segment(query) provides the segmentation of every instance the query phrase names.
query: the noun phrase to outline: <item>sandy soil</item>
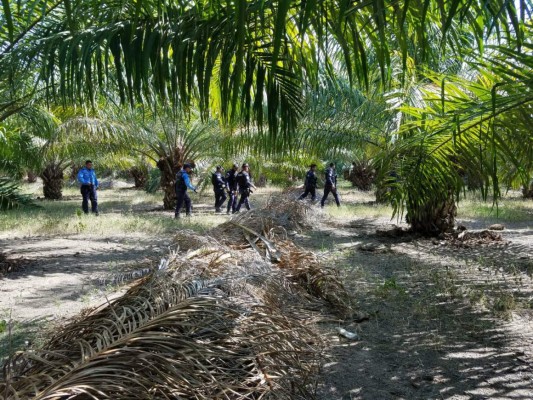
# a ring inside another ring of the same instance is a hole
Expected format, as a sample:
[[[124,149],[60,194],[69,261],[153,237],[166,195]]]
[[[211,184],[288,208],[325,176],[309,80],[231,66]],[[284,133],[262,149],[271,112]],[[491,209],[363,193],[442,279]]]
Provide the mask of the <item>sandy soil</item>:
[[[355,219],[350,221],[326,221],[318,232],[299,238],[302,245],[316,248],[318,243],[329,249],[324,256],[342,270],[347,287],[356,300],[358,310],[368,314],[370,320],[360,323],[347,321],[321,326],[330,347],[318,392],[321,400],[376,399],[533,399],[533,249],[532,230],[527,223],[507,224],[502,236],[508,243],[459,248],[433,240],[407,237],[387,238],[375,232],[379,229],[392,228],[388,220]],[[350,341],[335,334],[338,326],[358,334],[359,340]],[[487,228],[469,223],[468,227]]]

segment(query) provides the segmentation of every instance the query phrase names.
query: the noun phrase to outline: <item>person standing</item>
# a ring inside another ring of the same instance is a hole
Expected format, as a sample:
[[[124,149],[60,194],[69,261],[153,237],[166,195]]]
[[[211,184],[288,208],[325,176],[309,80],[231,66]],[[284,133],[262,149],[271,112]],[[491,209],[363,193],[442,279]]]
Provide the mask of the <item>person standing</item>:
[[[99,184],[94,170],[93,165],[91,160],[86,160],[85,165],[78,173],[77,176],[78,181],[81,185],[80,190],[83,198],[82,203],[82,209],[85,214],[89,214],[88,203],[90,199],[91,205],[91,211],[94,215],[98,216],[99,214],[98,210],[97,195],[98,186]]]
[[[325,179],[324,194],[321,200],[321,207],[324,207],[325,200],[326,200],[330,192],[333,194],[336,203],[339,208],[340,206],[340,202],[337,191],[337,176],[334,163],[330,163],[328,167],[325,172]]]
[[[191,200],[187,193],[187,189],[190,189],[196,193],[196,187],[191,184],[190,175],[192,168],[190,164],[184,164],[183,169],[178,171],[176,175],[175,189],[176,191],[176,203],[175,218],[179,220],[182,206],[185,203],[186,216],[191,216],[192,207]]]
[[[225,177],[226,187],[229,197],[227,205],[227,214],[230,214],[230,210],[234,213],[237,205],[237,200],[238,186],[236,178],[238,169],[238,165],[234,163],[232,169],[227,172]]]
[[[227,197],[226,198],[225,192],[226,184],[225,180],[223,176],[223,169],[221,166],[217,166],[216,171],[212,174],[211,181],[212,182],[215,196],[215,212],[220,214],[222,205],[225,201]]]
[[[303,194],[297,199],[302,200],[306,198],[308,194],[311,194],[311,200],[314,201],[316,200],[316,191],[317,183],[316,168],[316,164],[311,164],[309,170],[306,174],[305,183],[305,190]]]
[[[240,197],[235,212],[239,212],[243,203],[248,211],[251,209],[249,202],[249,197],[255,187],[251,181],[249,170],[249,166],[246,162],[242,166],[241,171],[238,173],[236,178],[239,190]]]

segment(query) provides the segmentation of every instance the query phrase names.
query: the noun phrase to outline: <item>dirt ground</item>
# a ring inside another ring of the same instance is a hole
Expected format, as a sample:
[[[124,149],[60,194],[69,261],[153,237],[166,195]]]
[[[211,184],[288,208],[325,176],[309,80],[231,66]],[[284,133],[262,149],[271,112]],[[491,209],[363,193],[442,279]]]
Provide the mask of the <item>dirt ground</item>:
[[[369,318],[365,322],[337,321],[320,324],[320,329],[328,344],[317,390],[319,400],[378,399],[533,399],[533,219],[528,221],[505,222],[501,242],[459,247],[446,241],[402,235],[387,235],[386,231],[394,228],[389,218],[351,215],[324,218],[313,231],[298,234],[295,240],[298,244],[319,254],[326,264],[338,268],[358,310]],[[39,334],[43,327],[76,314],[83,308],[99,304],[121,293],[119,277],[155,265],[168,249],[170,237],[134,234],[101,237],[89,234],[17,237],[3,231],[0,236],[0,249],[13,263],[16,269],[0,278],[0,320],[13,320],[17,328],[0,335],[3,356]],[[491,221],[467,219],[459,221],[471,231],[486,228]],[[358,340],[348,340],[336,334],[338,326],[358,334]],[[342,196],[346,203],[357,203],[360,199],[349,190]],[[210,209],[207,204],[197,206],[206,213]]]

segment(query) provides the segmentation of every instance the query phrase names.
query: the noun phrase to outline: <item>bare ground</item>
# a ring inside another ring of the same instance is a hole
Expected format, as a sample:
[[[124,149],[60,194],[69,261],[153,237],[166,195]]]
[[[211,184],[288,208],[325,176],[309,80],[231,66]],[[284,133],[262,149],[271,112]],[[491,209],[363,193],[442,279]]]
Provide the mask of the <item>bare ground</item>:
[[[318,388],[318,398],[323,400],[350,399],[532,399],[533,395],[533,233],[531,221],[507,223],[502,235],[506,242],[460,248],[445,242],[402,235],[387,237],[377,231],[392,228],[389,218],[351,215],[323,220],[315,231],[296,236],[299,244],[320,254],[324,261],[339,268],[358,309],[369,317],[366,322],[341,321],[322,324],[320,328],[329,345]],[[52,321],[60,321],[121,292],[120,288],[108,279],[121,273],[153,266],[167,249],[170,237],[147,235],[117,235],[102,237],[87,235],[69,235],[14,237],[5,232],[0,238],[0,249],[11,259],[21,259],[18,269],[0,279],[0,319],[11,320],[18,328],[0,335],[3,356],[37,334]],[[360,339],[351,341],[336,335],[337,326],[357,333]],[[490,221],[461,220],[470,229],[486,228]],[[136,211],[172,217],[170,213],[138,205]],[[210,205],[197,205],[199,214],[210,214]],[[346,193],[346,203],[357,203],[360,199]]]

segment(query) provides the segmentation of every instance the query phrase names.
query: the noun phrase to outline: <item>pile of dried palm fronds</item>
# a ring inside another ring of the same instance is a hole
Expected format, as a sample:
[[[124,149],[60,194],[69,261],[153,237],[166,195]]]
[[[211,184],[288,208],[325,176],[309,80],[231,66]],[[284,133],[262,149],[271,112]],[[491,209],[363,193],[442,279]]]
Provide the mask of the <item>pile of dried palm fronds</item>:
[[[0,383],[0,392],[7,399],[25,398],[54,399],[135,399],[158,398],[231,399],[269,398],[312,399],[312,379],[318,366],[319,339],[294,312],[285,312],[281,305],[290,304],[291,293],[280,274],[243,276],[239,281],[221,278],[177,283],[171,277],[180,271],[168,267],[142,279],[123,296],[104,307],[85,314],[62,329],[39,351],[24,352],[14,357],[6,367],[5,383]]]
[[[305,222],[306,211],[298,205],[289,206],[269,203],[266,209],[238,215],[229,222],[202,235],[189,231],[183,231],[175,237],[178,252],[172,252],[148,275],[135,282],[123,296],[99,308],[86,312],[61,329],[41,349],[19,353],[4,368],[4,381],[0,383],[0,393],[7,399],[29,398],[50,399],[144,399],[150,398],[199,399],[313,399],[314,377],[320,364],[321,338],[312,327],[326,301],[343,314],[349,313],[350,307],[348,296],[334,270],[323,266],[314,254],[300,248],[287,238],[286,229],[302,226],[297,218]]]

